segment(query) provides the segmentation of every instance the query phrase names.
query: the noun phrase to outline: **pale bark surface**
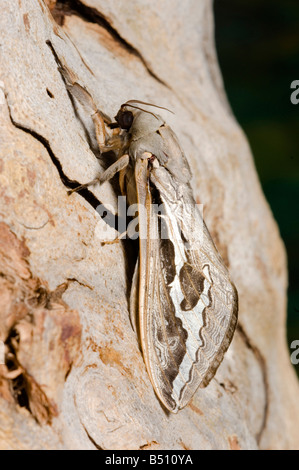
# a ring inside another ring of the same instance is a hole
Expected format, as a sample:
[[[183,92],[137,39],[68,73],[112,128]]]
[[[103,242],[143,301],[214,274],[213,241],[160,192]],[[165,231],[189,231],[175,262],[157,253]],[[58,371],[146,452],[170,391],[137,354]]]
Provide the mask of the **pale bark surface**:
[[[298,425],[298,383],[291,365],[285,338],[286,292],[287,283],[285,251],[275,222],[262,193],[246,139],[231,113],[224,92],[214,47],[212,6],[210,0],[123,1],[119,0],[100,0],[70,1],[64,10],[56,1],[47,1],[59,26],[42,0],[1,0],[0,31],[0,215],[0,339],[6,342],[7,364],[0,367],[0,449],[140,449],[270,449],[299,448]],[[77,194],[67,197],[70,180],[83,183],[93,178],[109,162],[96,159],[93,123],[76,102],[71,100],[57,65],[57,58],[70,69],[78,81],[89,89],[99,109],[113,118],[121,103],[133,98],[156,103],[174,110],[176,115],[163,114],[178,136],[192,168],[194,192],[198,202],[203,203],[205,220],[238,289],[240,302],[239,325],[232,344],[215,377],[207,389],[199,390],[187,407],[176,415],[166,415],[154,393],[128,315],[128,291],[134,255],[130,244],[101,245],[106,225],[94,209],[101,201],[117,213],[117,186],[106,183],[101,187],[94,187],[84,196]]]

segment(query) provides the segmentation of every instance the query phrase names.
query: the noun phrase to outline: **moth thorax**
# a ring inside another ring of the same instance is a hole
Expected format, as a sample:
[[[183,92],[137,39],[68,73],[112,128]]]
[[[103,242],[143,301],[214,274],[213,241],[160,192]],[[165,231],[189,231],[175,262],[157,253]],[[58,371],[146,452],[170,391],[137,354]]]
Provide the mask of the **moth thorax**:
[[[160,127],[165,123],[160,116],[151,114],[147,112],[143,111],[134,112],[134,117],[132,125],[130,131],[133,141],[158,131]]]

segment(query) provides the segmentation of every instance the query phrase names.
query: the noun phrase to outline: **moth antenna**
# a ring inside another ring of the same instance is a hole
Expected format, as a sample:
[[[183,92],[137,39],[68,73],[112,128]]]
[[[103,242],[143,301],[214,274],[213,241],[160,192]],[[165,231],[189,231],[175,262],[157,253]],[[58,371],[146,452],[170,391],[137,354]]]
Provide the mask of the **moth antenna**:
[[[169,109],[165,107],[160,106],[150,103],[145,102],[138,100],[128,100],[127,102],[121,105],[121,107],[128,106],[138,109],[143,110],[141,111],[150,112],[132,105],[131,103],[134,103],[143,104],[147,106],[152,106],[161,109],[165,110],[173,114],[175,114],[174,112]],[[152,114],[154,113],[149,113]]]
[[[152,115],[158,120],[159,120],[159,118],[156,114],[144,109],[137,106],[136,106],[129,104],[125,103],[120,107],[122,108],[126,106],[133,107],[131,108],[137,109]]]

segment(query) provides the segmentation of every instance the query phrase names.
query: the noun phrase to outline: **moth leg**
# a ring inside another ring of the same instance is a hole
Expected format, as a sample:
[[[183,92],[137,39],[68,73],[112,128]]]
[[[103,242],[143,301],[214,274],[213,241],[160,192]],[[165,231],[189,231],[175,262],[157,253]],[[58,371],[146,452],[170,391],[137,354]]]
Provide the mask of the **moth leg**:
[[[137,335],[138,334],[137,325],[138,318],[139,304],[139,256],[138,258],[135,267],[134,273],[133,275],[131,288],[130,295],[130,301],[129,305],[130,315],[130,320],[132,327],[136,334]]]
[[[111,151],[118,151],[122,148],[124,139],[119,133],[119,129],[114,129],[114,132],[118,132],[116,135],[115,133],[111,136],[107,136],[106,125],[105,119],[100,111],[96,111],[92,116],[93,121],[95,129],[95,133],[98,145],[101,153]]]
[[[80,185],[77,187],[68,191],[69,195],[76,191],[86,188],[97,183],[101,184],[109,180],[117,173],[126,168],[129,162],[129,154],[125,154],[121,157],[109,167],[100,175],[98,177],[87,183]]]
[[[121,170],[120,169],[119,176],[119,184],[122,196],[126,194],[125,189],[125,180],[126,170],[125,168]]]
[[[24,373],[24,369],[23,368],[19,366],[17,369],[10,371],[6,373],[2,373],[2,374],[5,379],[12,380],[16,379],[17,377],[23,373]]]
[[[126,231],[117,236],[115,239],[111,240],[106,240],[105,242],[105,240],[100,243],[103,245],[110,244],[119,243],[119,241],[126,237],[127,233],[127,229]]]
[[[101,153],[111,151],[117,151],[117,153],[122,149],[123,145],[123,137],[120,135],[115,135],[113,136],[108,138],[106,143],[100,147],[100,149]]]
[[[96,105],[90,93],[87,89],[76,82],[77,78],[72,71],[65,66],[60,67],[60,71],[63,76],[66,83],[67,88],[71,95],[75,97],[85,109],[89,111],[94,124],[96,137],[100,149],[105,147],[107,139],[106,124],[111,124],[111,119],[106,115],[102,112],[98,110]]]
[[[101,151],[105,147],[106,141],[106,130],[105,123],[103,118],[97,110],[92,116],[93,121],[95,128],[95,132],[98,145]]]

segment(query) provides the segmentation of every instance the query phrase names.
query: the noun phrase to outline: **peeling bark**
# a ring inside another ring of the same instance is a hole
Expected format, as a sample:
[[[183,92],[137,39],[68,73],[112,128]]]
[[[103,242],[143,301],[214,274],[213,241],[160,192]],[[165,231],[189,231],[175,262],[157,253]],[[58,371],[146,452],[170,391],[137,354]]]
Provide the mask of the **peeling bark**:
[[[78,313],[68,308],[61,298],[68,287],[68,282],[58,286],[53,292],[49,291],[46,284],[39,279],[32,276],[28,261],[30,254],[24,240],[20,241],[3,221],[0,225],[1,291],[2,306],[0,332],[2,340],[6,346],[6,359],[1,371],[1,386],[8,401],[28,410],[39,424],[51,424],[52,418],[58,415],[56,402],[79,349],[81,332],[81,327]],[[47,329],[47,338],[43,335]],[[42,350],[43,354],[39,355]]]
[[[278,230],[260,187],[247,141],[231,113],[224,91],[214,46],[212,8],[210,0],[132,2],[92,0],[47,1],[37,0],[3,2],[0,31],[0,216],[0,340],[5,343],[6,361],[0,368],[0,447],[4,449],[44,448],[59,449],[298,449],[297,423],[299,412],[297,400],[298,384],[288,356],[285,338],[286,286],[286,259]],[[177,134],[188,158],[193,174],[192,183],[197,202],[204,203],[206,222],[238,289],[240,301],[240,321],[232,344],[215,377],[207,388],[198,391],[188,406],[175,416],[165,413],[153,392],[128,314],[129,288],[137,254],[135,245],[128,241],[113,245],[102,245],[108,225],[113,225],[119,192],[118,182],[83,190],[69,197],[67,191],[93,178],[111,164],[112,154],[100,154],[90,112],[69,94],[65,70],[80,84],[88,89],[102,115],[113,117],[122,102],[133,98],[152,102],[174,110],[176,115],[164,115]],[[103,220],[96,209],[103,203],[109,216]]]

